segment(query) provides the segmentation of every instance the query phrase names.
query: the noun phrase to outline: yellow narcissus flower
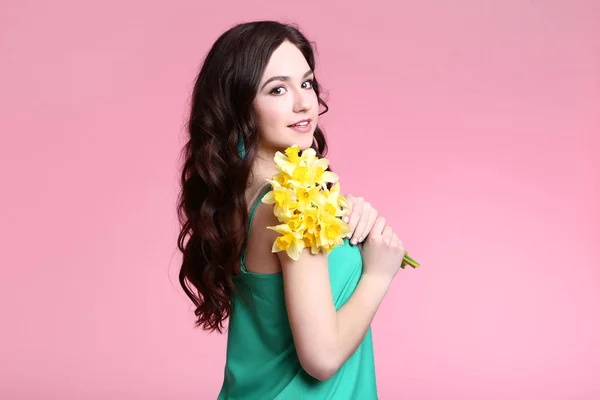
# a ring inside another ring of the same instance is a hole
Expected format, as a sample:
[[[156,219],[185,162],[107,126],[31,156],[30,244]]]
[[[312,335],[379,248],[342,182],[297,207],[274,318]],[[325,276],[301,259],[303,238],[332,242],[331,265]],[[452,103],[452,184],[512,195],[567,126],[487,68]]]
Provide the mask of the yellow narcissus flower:
[[[304,227],[305,222],[303,217],[301,213],[294,213],[291,218],[286,221],[286,223],[290,228],[292,231],[297,232],[305,229],[305,225]]]
[[[297,232],[293,231],[288,224],[283,224],[268,228],[281,234],[281,236],[277,237],[272,247],[272,252],[286,251],[290,257],[296,261],[299,257],[301,252],[304,247],[304,243],[301,236],[299,236]]]
[[[308,247],[313,255],[321,251],[328,255],[334,247],[344,243],[344,238],[352,229],[341,218],[349,205],[347,200],[341,193],[337,175],[329,170],[329,160],[317,157],[315,149],[309,148],[301,152],[296,144],[285,149],[284,153],[277,152],[274,158],[278,173],[266,181],[271,184],[271,190],[263,197],[262,203],[273,204],[274,214],[282,224],[268,227],[281,235],[273,243],[272,252],[286,251],[290,258],[298,260],[303,249]],[[415,268],[420,266],[406,254],[401,268],[407,263]],[[330,189],[326,186],[333,183]]]
[[[288,184],[289,180],[293,180],[290,185],[308,187],[317,185],[324,186],[328,183],[332,183],[338,180],[338,176],[334,173],[327,170],[329,166],[329,161],[325,158],[317,158],[315,149],[309,148],[303,151],[301,156],[298,155],[299,149],[297,144],[286,149],[284,153],[277,152],[274,159],[276,163],[279,174],[275,175],[274,180],[278,181],[284,186]]]
[[[340,192],[340,186],[338,181],[330,189],[324,188],[324,196],[317,198],[323,202],[318,205],[332,214],[339,217],[343,216],[344,209],[349,207],[347,200]]]
[[[319,214],[319,222],[317,225],[317,242],[320,248],[327,254],[336,246],[343,243],[343,238],[350,230],[350,226],[332,214],[324,210]]]
[[[268,204],[273,204],[274,213],[282,224],[268,228],[277,232],[281,235],[273,244],[272,252],[286,251],[290,258],[297,260],[303,248],[309,248],[314,255],[323,250],[327,255],[336,246],[343,243],[343,238],[350,230],[349,225],[341,220],[343,212],[342,207],[348,207],[347,201],[339,192],[338,176],[330,171],[326,171],[329,166],[329,161],[324,158],[318,158],[314,149],[310,148],[305,150],[300,154],[299,147],[295,145],[286,149],[283,153],[277,152],[274,158],[278,172],[271,179],[267,179],[272,189],[263,197],[262,202]],[[327,183],[335,183],[331,190],[327,189]]]
[[[273,177],[273,180],[277,182],[280,186],[287,187],[288,185],[288,183],[291,178],[292,177],[288,174],[284,172],[280,172]]]
[[[336,182],[338,179],[338,175],[330,171],[326,171],[322,166],[317,165],[315,169],[315,180],[319,185],[324,187],[327,183],[331,183]],[[324,167],[328,169],[328,166]]]
[[[319,250],[318,243],[317,245],[317,240],[314,234],[307,231],[305,231],[304,234],[303,239],[304,243],[304,247],[310,249],[312,254],[317,254]]]
[[[280,185],[278,181],[268,179],[267,181],[271,184],[272,188],[263,198],[262,202],[268,204],[274,204],[274,213],[281,222],[287,222],[288,219],[292,218],[293,214],[297,209],[298,202],[297,201],[297,195],[293,189]]]
[[[318,186],[308,187],[309,188],[300,187],[296,189],[296,193],[298,204],[298,209],[305,210],[310,209],[313,203],[314,204],[326,202],[326,199],[323,199],[323,194]]]
[[[313,183],[322,187],[325,187],[327,183],[333,183],[338,181],[339,177],[334,173],[327,170],[329,166],[329,161],[325,158],[317,158],[315,149],[309,148],[302,153],[301,159],[306,165],[308,171],[308,175]]]
[[[317,227],[319,223],[319,213],[317,208],[308,208],[303,211],[303,220],[306,231],[314,235],[317,231]]]
[[[299,148],[296,146],[291,146],[285,150],[285,154],[280,152],[276,152],[274,159],[275,163],[276,161],[277,169],[281,172],[286,174],[289,176],[293,176],[293,172],[296,166],[300,164],[300,158],[298,154]]]

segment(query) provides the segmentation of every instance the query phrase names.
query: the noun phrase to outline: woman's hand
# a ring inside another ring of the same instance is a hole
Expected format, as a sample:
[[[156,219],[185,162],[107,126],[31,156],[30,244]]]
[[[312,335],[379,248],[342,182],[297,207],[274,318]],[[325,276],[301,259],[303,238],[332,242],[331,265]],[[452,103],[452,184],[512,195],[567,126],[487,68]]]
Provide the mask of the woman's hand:
[[[387,286],[393,280],[402,264],[406,252],[403,243],[398,236],[386,222],[384,216],[379,216],[376,221],[375,225],[361,249],[361,254],[363,261],[363,275],[376,277]]]
[[[348,200],[349,207],[342,219],[350,225],[351,230],[347,237],[350,239],[351,243],[355,245],[364,241],[374,225],[378,215],[377,211],[367,202],[361,197],[355,197],[349,194],[343,196]]]

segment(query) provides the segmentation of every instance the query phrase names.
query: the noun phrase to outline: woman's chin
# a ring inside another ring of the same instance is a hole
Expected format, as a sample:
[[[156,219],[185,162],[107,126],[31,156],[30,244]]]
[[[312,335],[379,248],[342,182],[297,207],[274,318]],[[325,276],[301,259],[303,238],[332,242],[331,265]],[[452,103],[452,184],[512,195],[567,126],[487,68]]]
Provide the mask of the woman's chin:
[[[314,140],[314,136],[311,134],[307,134],[306,136],[301,138],[296,144],[297,144],[300,150],[304,150],[311,147]]]
[[[298,146],[299,150],[303,151],[312,146],[314,139],[313,133],[312,135],[307,133],[298,138],[287,141],[278,145],[279,150],[282,151],[294,145]]]

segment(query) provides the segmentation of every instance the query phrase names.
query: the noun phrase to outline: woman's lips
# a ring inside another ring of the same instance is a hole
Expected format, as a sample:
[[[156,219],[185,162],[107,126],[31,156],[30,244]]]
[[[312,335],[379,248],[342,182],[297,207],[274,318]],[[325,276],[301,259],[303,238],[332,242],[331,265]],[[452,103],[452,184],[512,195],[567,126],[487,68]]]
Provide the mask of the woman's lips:
[[[312,127],[312,123],[309,119],[305,126],[304,124],[301,125],[293,125],[289,126],[289,128],[299,133],[306,133],[311,131]]]

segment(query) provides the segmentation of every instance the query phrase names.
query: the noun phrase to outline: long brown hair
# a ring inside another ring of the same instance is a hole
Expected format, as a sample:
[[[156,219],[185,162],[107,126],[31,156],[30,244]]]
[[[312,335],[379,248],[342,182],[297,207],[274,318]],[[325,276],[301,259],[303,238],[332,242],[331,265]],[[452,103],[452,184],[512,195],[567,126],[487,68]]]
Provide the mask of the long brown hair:
[[[286,40],[296,45],[303,54],[310,68],[315,71],[315,60],[312,45],[296,26],[272,21],[258,21],[236,25],[223,33],[208,52],[194,85],[189,120],[187,126],[188,140],[182,151],[184,160],[181,175],[181,188],[177,208],[181,228],[178,238],[178,247],[183,256],[179,277],[180,284],[195,306],[195,326],[210,331],[223,332],[223,324],[231,312],[231,297],[236,289],[232,277],[239,273],[239,260],[246,245],[248,217],[245,190],[259,146],[255,115],[252,106],[262,75],[273,52]],[[327,154],[327,145],[322,128],[316,127],[312,146],[320,157]],[[313,88],[323,109],[320,114],[327,112],[328,107],[320,95],[320,86],[315,78]]]

